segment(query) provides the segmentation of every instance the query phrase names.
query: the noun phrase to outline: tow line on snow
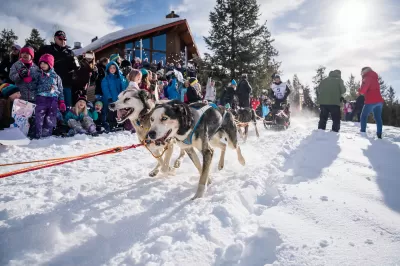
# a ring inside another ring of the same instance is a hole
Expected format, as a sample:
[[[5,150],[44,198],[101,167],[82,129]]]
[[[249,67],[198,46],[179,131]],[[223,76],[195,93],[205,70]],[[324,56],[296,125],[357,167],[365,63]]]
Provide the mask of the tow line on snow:
[[[46,163],[30,167],[28,167],[1,174],[0,175],[0,179],[3,178],[19,174],[35,171],[41,169],[47,168],[72,162],[102,155],[119,153],[130,149],[134,149],[143,146],[147,147],[148,146],[143,142],[139,144],[135,144],[128,146],[116,147],[108,149],[76,156],[74,156],[59,158],[40,160],[33,161],[21,162],[6,164],[0,164],[0,167],[19,165],[26,164],[37,163],[41,163],[46,162]]]

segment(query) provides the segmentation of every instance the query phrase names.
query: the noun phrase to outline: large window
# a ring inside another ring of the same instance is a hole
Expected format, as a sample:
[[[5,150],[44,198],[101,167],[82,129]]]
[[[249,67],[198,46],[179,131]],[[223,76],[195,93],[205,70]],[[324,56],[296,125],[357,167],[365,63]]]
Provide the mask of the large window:
[[[166,53],[158,52],[152,52],[152,61],[156,60],[157,62],[162,61],[163,61],[163,62],[165,66],[166,60]]]
[[[166,51],[166,34],[162,34],[164,35],[161,35],[153,37],[153,50]]]
[[[144,49],[151,49],[150,44],[150,38],[146,39],[142,39],[143,50]],[[135,47],[140,48],[140,40],[139,40],[135,42]]]
[[[127,57],[126,59],[130,61],[133,59],[133,52],[134,54],[133,48],[133,44],[132,42],[130,43],[125,44],[125,50],[127,51],[126,55]]]
[[[148,58],[150,62],[156,60],[157,62],[161,61],[166,62],[166,45],[167,47],[166,38],[166,34],[162,34],[164,35],[160,35],[144,39],[142,39],[142,59]],[[135,40],[134,42],[130,42],[125,44],[125,49],[133,49],[130,58],[131,61],[135,57],[140,57],[140,40]]]

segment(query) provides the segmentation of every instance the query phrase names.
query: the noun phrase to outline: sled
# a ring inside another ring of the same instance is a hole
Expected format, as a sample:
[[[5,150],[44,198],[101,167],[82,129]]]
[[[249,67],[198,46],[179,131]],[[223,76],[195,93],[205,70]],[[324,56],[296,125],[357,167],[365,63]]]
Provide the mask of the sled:
[[[22,131],[17,127],[11,127],[0,131],[0,144],[3,145],[9,146],[10,145],[27,145],[30,143],[30,139],[26,137]]]
[[[26,136],[28,135],[29,129],[30,127],[29,118],[33,115],[36,105],[26,101],[24,101],[20,99],[16,99],[13,103],[12,112],[12,117],[13,117],[15,121],[10,127],[19,128],[22,133]]]
[[[280,110],[275,116],[270,112],[263,120],[264,127],[269,130],[285,130],[289,128],[290,124],[290,116],[289,116],[282,110]]]

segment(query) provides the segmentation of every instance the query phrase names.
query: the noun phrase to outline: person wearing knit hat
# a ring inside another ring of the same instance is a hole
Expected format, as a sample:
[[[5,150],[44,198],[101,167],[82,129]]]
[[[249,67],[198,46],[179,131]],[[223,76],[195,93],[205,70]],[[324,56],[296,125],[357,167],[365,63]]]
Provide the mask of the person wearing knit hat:
[[[190,85],[187,89],[186,95],[188,103],[193,103],[202,101],[203,97],[200,84],[199,84],[197,79],[195,78],[190,78],[189,81]]]
[[[63,87],[61,79],[54,70],[54,57],[49,54],[43,54],[39,60],[39,66],[41,70],[38,74],[37,92],[35,113],[36,137],[38,138],[51,136],[53,130],[56,126],[57,112],[58,108],[62,112],[66,112],[66,106],[64,100]]]
[[[20,89],[15,85],[14,84],[4,83],[5,84],[0,85],[0,97],[3,98],[11,98],[12,100],[12,101],[21,97]]]
[[[95,110],[99,113],[101,113],[101,111],[103,107],[103,103],[100,101],[96,101],[95,104]]]
[[[19,88],[21,92],[21,99],[27,101],[34,103],[35,102],[36,94],[37,75],[39,68],[35,65],[33,61],[34,57],[34,52],[33,48],[29,47],[22,47],[20,54],[20,60],[13,64],[10,70],[10,78]]]
[[[148,75],[148,71],[144,68],[141,68],[140,70],[142,74],[142,76],[147,75]]]
[[[23,47],[20,51],[20,57],[24,59],[26,61],[30,61],[34,59],[34,49],[32,47],[26,46],[27,47]],[[30,58],[26,57],[24,58],[23,54],[26,54],[31,56]]]
[[[233,79],[227,88],[225,88],[220,98],[220,104],[223,105],[227,106],[229,104],[229,108],[236,109],[238,104],[238,100],[236,94],[236,86],[237,84],[235,80]]]
[[[66,124],[70,127],[72,135],[77,134],[96,134],[96,126],[94,120],[98,120],[98,112],[89,112],[87,105],[87,99],[85,95],[80,95],[77,100],[77,102],[74,107],[69,110],[65,115],[64,120]]]
[[[197,79],[192,77],[192,78],[189,79],[190,86],[192,86],[192,87],[199,82],[198,81]]]
[[[20,51],[21,49],[21,47],[17,44],[13,44],[15,45],[12,45],[11,49],[12,47],[12,50]]]
[[[120,68],[121,62],[121,58],[119,54],[112,54],[110,57],[110,62],[113,61],[117,63]]]
[[[14,100],[20,98],[21,95],[18,87],[12,84],[5,83],[1,85],[0,86],[0,130],[7,128],[12,124],[15,122],[13,118],[11,116],[12,105]]]
[[[41,56],[39,60],[39,65],[42,70],[47,71],[54,68],[54,57],[50,54],[45,54]],[[48,64],[49,68],[43,67],[47,69],[43,69],[42,64],[43,63]]]

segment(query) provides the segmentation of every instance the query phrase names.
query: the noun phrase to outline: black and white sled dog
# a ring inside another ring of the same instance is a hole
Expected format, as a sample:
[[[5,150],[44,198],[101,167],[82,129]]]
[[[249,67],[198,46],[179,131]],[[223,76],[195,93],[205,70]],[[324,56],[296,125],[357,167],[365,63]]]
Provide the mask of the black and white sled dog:
[[[145,140],[150,127],[150,117],[151,111],[155,106],[155,102],[151,100],[148,92],[143,90],[129,89],[120,93],[117,101],[109,104],[109,109],[113,111],[117,111],[117,123],[123,123],[127,120],[130,120],[140,141]],[[166,147],[166,151],[163,157],[157,158],[157,166],[148,174],[151,176],[156,176],[160,171],[164,173],[169,173],[171,169],[169,165],[173,151],[174,141],[173,139],[167,142],[161,140],[155,143],[152,143],[147,146],[156,158],[161,155]],[[182,152],[175,165],[180,165],[180,160],[184,155]]]
[[[165,141],[172,138],[176,139],[177,143],[188,155],[200,172],[200,176],[198,188],[196,193],[192,199],[199,198],[204,195],[206,187],[210,182],[209,177],[210,167],[213,156],[213,147],[221,148],[221,155],[218,166],[219,170],[224,167],[224,158],[227,145],[221,141],[225,139],[230,147],[236,150],[239,163],[245,166],[245,160],[242,155],[237,139],[237,127],[232,114],[228,112],[224,112],[215,105],[211,105],[202,103],[196,103],[189,105],[183,103],[177,100],[175,100],[161,104],[157,104],[153,110],[150,119],[151,126],[147,137],[154,141]],[[200,151],[203,157],[203,163],[201,167],[193,147]]]
[[[259,134],[257,126],[257,116],[255,111],[251,108],[239,108],[237,109],[231,109],[232,114],[233,114],[238,122],[239,122],[238,131],[244,142],[246,142],[248,135],[248,133],[249,123],[252,122],[255,128],[257,139],[259,136]],[[244,127],[244,135],[241,128]]]

